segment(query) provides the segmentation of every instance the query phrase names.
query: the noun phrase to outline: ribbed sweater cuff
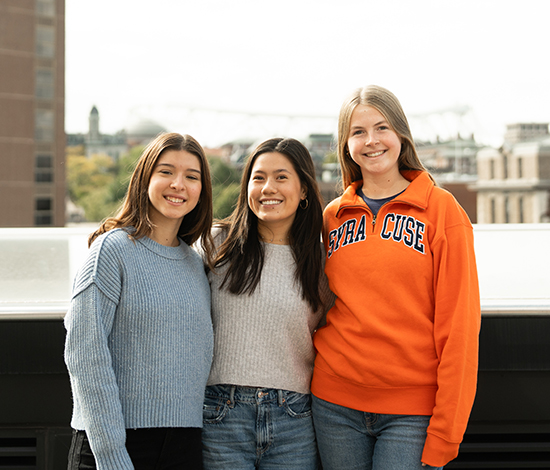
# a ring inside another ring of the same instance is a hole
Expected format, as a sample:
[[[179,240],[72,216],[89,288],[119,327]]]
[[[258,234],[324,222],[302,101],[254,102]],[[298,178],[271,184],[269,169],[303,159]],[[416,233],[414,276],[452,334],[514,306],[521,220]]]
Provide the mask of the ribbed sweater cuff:
[[[460,443],[450,443],[439,437],[428,433],[425,443],[422,456],[422,462],[433,467],[441,467],[446,465],[450,461],[457,457],[459,450]]]
[[[94,455],[96,461],[97,469],[100,470],[134,470],[134,466],[125,447],[122,449],[118,449],[108,453],[109,454],[104,454]]]

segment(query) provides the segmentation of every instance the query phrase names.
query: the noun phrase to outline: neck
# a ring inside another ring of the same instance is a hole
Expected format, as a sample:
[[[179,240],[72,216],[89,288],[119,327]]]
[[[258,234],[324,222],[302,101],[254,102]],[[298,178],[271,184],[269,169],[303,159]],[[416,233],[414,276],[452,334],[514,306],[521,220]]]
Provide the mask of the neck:
[[[410,182],[402,176],[398,170],[396,174],[388,175],[381,175],[363,174],[363,183],[362,190],[364,195],[372,199],[381,199],[389,197],[399,193],[405,189],[406,189]]]
[[[178,226],[169,227],[165,226],[156,226],[153,230],[148,236],[153,240],[158,243],[165,246],[174,247],[179,246],[179,241],[177,237]]]
[[[289,240],[290,227],[279,227],[267,226],[258,221],[258,234],[261,240],[267,243],[283,245],[287,245],[290,243]]]

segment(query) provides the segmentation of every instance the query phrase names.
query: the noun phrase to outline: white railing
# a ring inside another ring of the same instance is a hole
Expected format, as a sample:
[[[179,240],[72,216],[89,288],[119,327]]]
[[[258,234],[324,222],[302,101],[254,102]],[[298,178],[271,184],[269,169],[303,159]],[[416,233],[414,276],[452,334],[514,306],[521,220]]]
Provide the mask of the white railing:
[[[87,226],[75,228],[0,228],[0,319],[62,319],[68,307],[73,279],[87,252],[87,237],[94,227]],[[474,226],[476,254],[480,284],[482,311],[484,315],[550,315],[550,224],[507,224],[503,225],[478,225]]]

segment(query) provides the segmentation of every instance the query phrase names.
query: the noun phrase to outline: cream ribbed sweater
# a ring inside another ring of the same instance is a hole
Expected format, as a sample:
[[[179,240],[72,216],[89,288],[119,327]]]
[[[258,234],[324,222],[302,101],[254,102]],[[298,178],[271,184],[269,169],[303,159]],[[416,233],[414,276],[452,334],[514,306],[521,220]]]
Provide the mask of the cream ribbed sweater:
[[[226,268],[217,268],[216,274],[209,273],[212,293],[212,316],[214,327],[214,357],[208,385],[222,384],[281,389],[309,394],[314,358],[312,334],[333,298],[323,272],[320,290],[326,305],[317,312],[312,312],[307,302],[301,298],[301,290],[294,277],[295,264],[290,246],[284,245],[264,244],[266,256],[260,282],[253,294],[235,295],[220,289]],[[321,246],[319,256],[325,256]]]

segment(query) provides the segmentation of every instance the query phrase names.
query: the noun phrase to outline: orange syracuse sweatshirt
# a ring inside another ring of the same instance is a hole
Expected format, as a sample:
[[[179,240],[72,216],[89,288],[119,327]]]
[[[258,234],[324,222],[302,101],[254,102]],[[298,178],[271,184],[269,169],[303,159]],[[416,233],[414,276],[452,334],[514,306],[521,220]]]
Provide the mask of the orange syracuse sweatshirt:
[[[341,197],[331,202],[325,209],[323,235],[326,251],[326,271],[331,289],[337,297],[334,307],[327,313],[327,322],[313,337],[317,353],[311,389],[314,395],[326,401],[361,411],[386,414],[431,415],[422,461],[433,466],[443,466],[457,456],[475,396],[480,322],[480,302],[471,223],[466,214],[450,193],[434,185],[426,172],[406,171],[402,175],[411,182],[405,191],[381,207],[376,218],[356,191],[363,181],[353,182]]]

